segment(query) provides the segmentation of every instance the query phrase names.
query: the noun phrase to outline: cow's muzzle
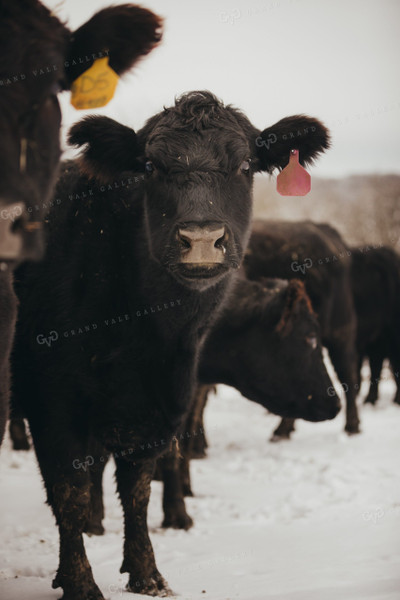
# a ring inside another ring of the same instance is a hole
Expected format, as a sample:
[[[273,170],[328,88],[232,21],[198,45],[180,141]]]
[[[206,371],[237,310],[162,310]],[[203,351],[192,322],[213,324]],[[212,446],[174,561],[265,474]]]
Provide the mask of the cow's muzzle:
[[[225,226],[218,224],[208,224],[204,226],[196,225],[178,228],[177,234],[177,238],[180,248],[180,262],[185,264],[207,269],[217,264],[224,263],[228,236]]]

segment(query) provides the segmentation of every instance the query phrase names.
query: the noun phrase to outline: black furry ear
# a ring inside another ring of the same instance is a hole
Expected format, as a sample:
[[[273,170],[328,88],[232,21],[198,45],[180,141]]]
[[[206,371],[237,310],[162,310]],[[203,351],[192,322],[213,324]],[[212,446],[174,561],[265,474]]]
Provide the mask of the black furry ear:
[[[255,141],[256,151],[258,158],[258,164],[255,165],[255,170],[260,171],[265,171],[272,173],[275,168],[281,170],[289,163],[290,150],[295,149],[299,149],[299,160],[302,165],[312,164],[319,154],[323,152],[330,147],[330,137],[328,129],[317,119],[303,115],[297,115],[295,116],[287,117],[261,132]]]
[[[134,130],[119,123],[107,117],[94,115],[85,118],[73,126],[69,131],[68,140],[69,144],[78,147],[85,146],[78,159],[81,172],[89,178],[104,183],[111,181],[117,176],[126,171],[135,170],[142,167],[137,158],[140,154],[139,145]]]
[[[294,318],[300,315],[304,316],[307,313],[314,316],[315,314],[312,307],[311,301],[306,291],[305,285],[302,281],[295,279],[289,281],[289,283],[286,289],[286,300],[284,309],[280,320],[275,330],[283,335],[287,335],[292,329]]]
[[[107,8],[98,12],[87,22],[71,34],[71,38],[68,56],[66,64],[66,74],[69,85],[86,70],[91,67],[95,59],[104,56],[109,56],[109,65],[116,73],[120,75],[128,70],[137,62],[139,58],[147,54],[161,41],[163,20],[151,11],[131,4],[126,4]],[[87,61],[87,56],[92,59]]]

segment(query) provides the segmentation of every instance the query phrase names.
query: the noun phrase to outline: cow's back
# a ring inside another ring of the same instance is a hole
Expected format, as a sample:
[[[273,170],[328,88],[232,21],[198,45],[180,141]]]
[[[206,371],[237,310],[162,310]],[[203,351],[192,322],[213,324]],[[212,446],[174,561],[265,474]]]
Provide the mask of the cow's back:
[[[350,253],[338,232],[326,224],[315,224],[310,221],[295,222],[277,221],[254,221],[249,247],[243,264],[247,275],[250,279],[258,279],[262,277],[278,277],[288,279],[296,278],[304,281],[314,309],[318,314],[323,338],[329,337],[332,327],[341,326],[341,320],[347,321],[352,310],[350,294]],[[344,304],[343,311],[337,308]]]

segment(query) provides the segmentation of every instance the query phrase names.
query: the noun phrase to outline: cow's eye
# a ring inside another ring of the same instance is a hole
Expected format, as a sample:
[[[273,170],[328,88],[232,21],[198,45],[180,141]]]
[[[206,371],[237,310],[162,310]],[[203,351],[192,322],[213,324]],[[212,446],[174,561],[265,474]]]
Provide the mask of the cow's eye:
[[[154,171],[154,166],[152,162],[151,161],[147,161],[145,164],[145,171],[147,175],[151,175]]]
[[[250,160],[245,160],[241,163],[240,170],[241,172],[247,174],[250,172]]]
[[[308,345],[311,346],[312,349],[316,349],[318,344],[317,336],[315,334],[311,334],[307,336],[305,338]]]

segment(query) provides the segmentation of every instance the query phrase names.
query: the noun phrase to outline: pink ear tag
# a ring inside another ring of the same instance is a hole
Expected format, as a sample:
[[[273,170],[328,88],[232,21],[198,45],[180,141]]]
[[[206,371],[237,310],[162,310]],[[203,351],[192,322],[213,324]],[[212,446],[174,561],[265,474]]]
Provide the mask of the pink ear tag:
[[[293,148],[290,152],[289,164],[281,171],[277,177],[277,192],[284,196],[304,196],[311,190],[311,176],[299,163],[299,151]]]

